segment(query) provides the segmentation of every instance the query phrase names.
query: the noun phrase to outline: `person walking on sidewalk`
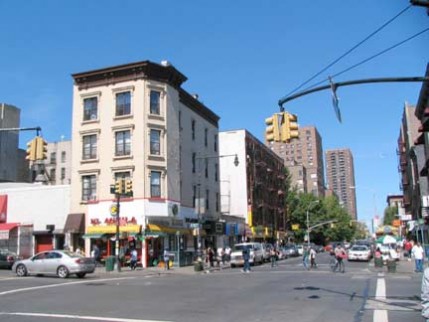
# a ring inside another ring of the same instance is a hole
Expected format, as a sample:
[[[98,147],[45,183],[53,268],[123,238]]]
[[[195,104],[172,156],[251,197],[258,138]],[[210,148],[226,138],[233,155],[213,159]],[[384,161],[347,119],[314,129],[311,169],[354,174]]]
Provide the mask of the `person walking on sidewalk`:
[[[169,264],[170,259],[170,255],[167,249],[165,249],[164,252],[163,256],[164,262],[164,266],[165,270],[169,270],[170,269]]]
[[[415,260],[415,272],[423,272],[423,264],[424,252],[423,248],[419,242],[417,242],[413,247],[411,253],[412,251],[412,256]]]

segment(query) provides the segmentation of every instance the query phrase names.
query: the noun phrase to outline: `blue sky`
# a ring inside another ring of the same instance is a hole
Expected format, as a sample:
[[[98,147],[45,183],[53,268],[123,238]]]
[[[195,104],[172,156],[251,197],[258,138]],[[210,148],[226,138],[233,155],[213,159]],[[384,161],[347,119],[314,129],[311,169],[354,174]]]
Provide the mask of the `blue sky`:
[[[143,60],[159,61],[168,60],[189,79],[183,87],[191,93],[198,93],[201,100],[221,117],[220,130],[247,129],[262,141],[265,128],[264,119],[278,111],[277,101],[359,42],[409,5],[408,0],[312,1],[259,1],[253,0],[223,1],[109,1],[5,0],[0,2],[0,100],[21,108],[21,127],[42,126],[44,138],[51,142],[71,138],[72,73]],[[338,92],[343,119],[342,125],[336,121],[328,91],[308,95],[285,105],[286,109],[298,115],[300,125],[315,125],[322,136],[324,149],[350,148],[354,156],[359,219],[369,222],[376,212],[381,215],[386,205],[386,195],[400,193],[396,149],[404,102],[415,104],[421,87],[420,83],[372,84],[340,88]],[[333,80],[340,81],[378,77],[423,76],[428,62],[429,31],[413,40]],[[429,17],[423,8],[413,7],[360,47],[309,84],[325,79],[429,27]],[[32,134],[22,133],[19,144],[23,147]]]

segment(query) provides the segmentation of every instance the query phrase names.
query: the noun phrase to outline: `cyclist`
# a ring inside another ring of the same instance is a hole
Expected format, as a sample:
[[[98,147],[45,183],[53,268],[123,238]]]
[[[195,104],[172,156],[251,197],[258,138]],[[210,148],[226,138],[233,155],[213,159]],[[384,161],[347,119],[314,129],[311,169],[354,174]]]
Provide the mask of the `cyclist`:
[[[341,244],[338,244],[335,249],[335,257],[338,263],[338,270],[343,273],[345,272],[345,267],[343,259],[345,259],[347,255],[345,250]]]

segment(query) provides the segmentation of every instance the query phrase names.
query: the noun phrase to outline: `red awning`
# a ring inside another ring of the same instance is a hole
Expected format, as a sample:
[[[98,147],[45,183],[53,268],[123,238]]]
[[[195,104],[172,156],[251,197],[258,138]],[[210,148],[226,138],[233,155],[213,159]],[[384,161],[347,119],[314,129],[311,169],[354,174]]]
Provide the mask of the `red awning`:
[[[0,231],[9,231],[19,226],[19,223],[1,223],[0,226]]]

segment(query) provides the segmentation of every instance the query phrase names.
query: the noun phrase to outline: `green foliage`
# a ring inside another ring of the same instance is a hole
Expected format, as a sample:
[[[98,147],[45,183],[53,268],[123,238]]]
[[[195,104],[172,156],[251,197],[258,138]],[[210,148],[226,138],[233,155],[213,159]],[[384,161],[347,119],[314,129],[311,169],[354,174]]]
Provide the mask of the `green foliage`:
[[[308,210],[309,224],[310,227],[320,224],[320,226],[311,229],[310,236],[311,241],[320,244],[324,244],[330,241],[335,241],[352,240],[355,234],[356,229],[356,225],[350,225],[351,218],[345,209],[339,203],[337,198],[333,196],[327,197],[322,199],[318,199],[311,194],[300,193],[293,189],[288,191],[286,199],[288,219],[290,224],[299,224],[300,230],[294,232],[296,241],[303,241],[306,234],[307,224],[307,212]],[[328,223],[334,220],[333,224]]]
[[[391,206],[393,207],[387,207],[384,212],[383,224],[386,225],[392,225],[392,223],[395,218],[398,214],[398,208],[395,206]]]

